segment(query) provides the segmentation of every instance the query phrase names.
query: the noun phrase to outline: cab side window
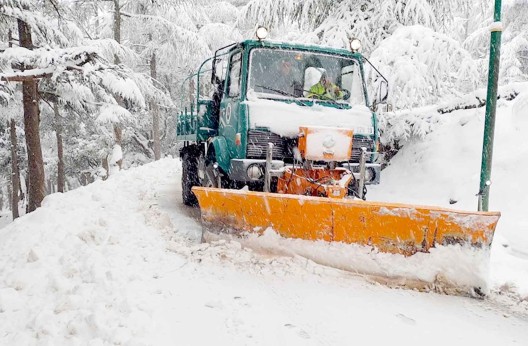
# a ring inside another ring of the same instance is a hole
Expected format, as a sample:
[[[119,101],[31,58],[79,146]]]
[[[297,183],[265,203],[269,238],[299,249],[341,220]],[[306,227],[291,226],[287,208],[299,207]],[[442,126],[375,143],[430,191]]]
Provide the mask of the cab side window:
[[[239,96],[240,94],[241,69],[242,56],[241,52],[235,54],[231,57],[229,77],[229,90],[228,95],[233,98]]]

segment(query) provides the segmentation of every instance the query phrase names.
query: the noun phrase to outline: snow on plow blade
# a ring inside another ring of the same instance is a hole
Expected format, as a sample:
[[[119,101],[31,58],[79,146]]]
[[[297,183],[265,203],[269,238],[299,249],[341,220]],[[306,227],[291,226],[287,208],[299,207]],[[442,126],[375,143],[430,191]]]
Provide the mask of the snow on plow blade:
[[[500,213],[492,212],[465,212],[433,207],[374,202],[345,199],[335,199],[305,196],[194,187],[193,191],[197,197],[200,205],[204,229],[217,233],[222,232],[232,233],[247,232],[260,234],[270,228],[284,238],[293,238],[360,245],[384,253],[403,255],[407,258],[430,253],[433,248],[450,246],[469,248],[472,252],[485,252],[484,260],[489,254],[489,249]],[[474,286],[483,289],[484,284],[479,283]]]

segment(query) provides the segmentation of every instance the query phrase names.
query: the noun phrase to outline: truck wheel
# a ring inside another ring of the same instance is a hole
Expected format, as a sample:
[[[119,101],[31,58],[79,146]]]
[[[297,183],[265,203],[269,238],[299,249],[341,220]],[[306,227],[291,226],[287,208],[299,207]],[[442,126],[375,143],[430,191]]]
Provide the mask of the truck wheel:
[[[219,188],[226,187],[227,181],[226,177],[221,174],[218,170],[218,168],[215,168],[216,156],[214,151],[211,147],[208,152],[206,157],[202,152],[198,160],[198,180],[200,185],[204,187],[208,187]],[[220,179],[216,178],[218,173],[220,173]]]
[[[188,206],[198,206],[198,201],[196,197],[192,191],[192,186],[199,186],[198,175],[198,166],[197,168],[198,161],[196,155],[188,151],[183,154],[182,159],[182,195],[183,203]]]

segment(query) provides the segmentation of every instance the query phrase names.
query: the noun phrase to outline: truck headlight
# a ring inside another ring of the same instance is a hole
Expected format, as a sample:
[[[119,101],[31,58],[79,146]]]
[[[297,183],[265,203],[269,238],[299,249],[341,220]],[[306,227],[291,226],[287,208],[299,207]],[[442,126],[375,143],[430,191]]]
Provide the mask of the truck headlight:
[[[260,26],[256,31],[256,36],[258,39],[259,40],[265,40],[267,37],[269,33],[268,29],[266,27]]]
[[[257,181],[263,178],[264,176],[264,172],[262,166],[258,164],[251,164],[247,169],[247,175],[251,180],[256,181]]]
[[[360,50],[361,48],[361,41],[359,39],[355,38],[354,38],[350,40],[350,47],[353,52],[356,52]]]

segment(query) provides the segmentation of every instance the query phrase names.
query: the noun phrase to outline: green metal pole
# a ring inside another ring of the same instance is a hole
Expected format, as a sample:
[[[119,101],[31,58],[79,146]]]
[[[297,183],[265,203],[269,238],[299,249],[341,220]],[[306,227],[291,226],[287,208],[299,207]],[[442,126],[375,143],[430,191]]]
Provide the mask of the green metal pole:
[[[500,58],[500,50],[502,29],[501,20],[501,0],[495,0],[494,23],[491,28],[491,36],[490,53],[489,70],[487,94],[485,123],[482,158],[480,181],[479,199],[479,203],[478,207],[479,211],[489,211],[489,194],[491,182],[491,174],[494,136],[497,96]]]

